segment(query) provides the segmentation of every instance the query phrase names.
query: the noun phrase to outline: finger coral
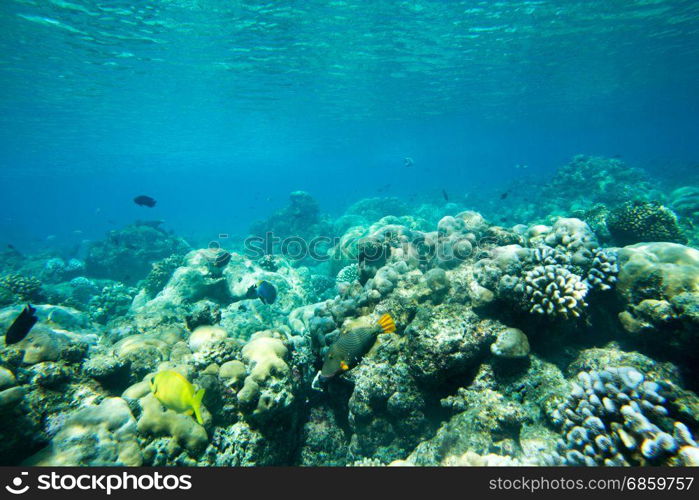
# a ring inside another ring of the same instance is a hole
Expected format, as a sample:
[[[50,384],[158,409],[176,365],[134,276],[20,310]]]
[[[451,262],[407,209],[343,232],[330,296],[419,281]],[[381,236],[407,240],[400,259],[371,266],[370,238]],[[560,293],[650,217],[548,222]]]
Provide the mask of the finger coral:
[[[552,317],[559,317],[565,319],[580,317],[587,306],[585,300],[588,290],[586,283],[577,275],[572,273],[563,267],[554,265],[535,267],[524,275],[523,282],[520,286],[531,306],[529,311],[533,313],[542,314]]]
[[[647,379],[643,373],[629,366],[619,366],[597,371],[581,371],[572,383],[569,398],[551,413],[552,422],[561,428],[563,436],[558,445],[558,455],[549,456],[547,462],[551,464],[624,466],[633,465],[681,465],[696,452],[697,445],[685,423],[672,419],[672,392],[667,385]]]

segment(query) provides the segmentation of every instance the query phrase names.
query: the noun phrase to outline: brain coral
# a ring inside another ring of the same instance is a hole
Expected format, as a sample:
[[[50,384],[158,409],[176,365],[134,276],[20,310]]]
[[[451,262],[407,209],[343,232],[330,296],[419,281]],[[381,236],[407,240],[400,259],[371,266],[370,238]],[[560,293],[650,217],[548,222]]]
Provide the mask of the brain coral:
[[[613,238],[621,245],[625,245],[643,242],[665,241],[667,242],[686,243],[686,239],[680,230],[676,216],[671,210],[655,202],[634,201],[625,203],[619,207],[611,211],[606,220],[607,226]]]

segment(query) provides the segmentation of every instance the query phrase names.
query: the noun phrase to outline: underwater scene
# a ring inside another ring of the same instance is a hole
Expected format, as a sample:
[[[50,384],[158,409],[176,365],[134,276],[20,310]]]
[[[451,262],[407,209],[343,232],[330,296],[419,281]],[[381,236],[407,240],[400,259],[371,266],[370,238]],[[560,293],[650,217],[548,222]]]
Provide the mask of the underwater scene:
[[[699,455],[699,2],[677,0],[451,0],[151,0],[3,0],[0,4],[0,331],[0,465],[61,466],[697,466]]]

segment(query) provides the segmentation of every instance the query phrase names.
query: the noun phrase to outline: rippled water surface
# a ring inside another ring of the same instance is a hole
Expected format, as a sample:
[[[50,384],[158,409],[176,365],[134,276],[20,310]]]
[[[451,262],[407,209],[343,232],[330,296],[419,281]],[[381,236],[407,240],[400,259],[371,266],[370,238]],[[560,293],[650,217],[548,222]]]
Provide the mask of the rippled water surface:
[[[228,204],[244,199],[235,209],[247,214],[250,190],[271,192],[272,198],[302,186],[329,202],[349,202],[390,179],[395,186],[433,183],[436,190],[444,183],[466,187],[469,182],[509,177],[514,163],[530,163],[534,169],[551,169],[576,153],[620,154],[638,161],[694,159],[698,142],[696,81],[699,76],[699,4],[693,1],[651,0],[618,2],[598,1],[294,1],[272,2],[208,0],[181,1],[4,0],[0,6],[0,170],[6,180],[35,175],[58,176],[57,183],[75,200],[87,185],[66,181],[66,176],[84,173],[89,186],[95,172],[121,187],[135,179],[148,189],[160,181],[166,196],[197,177],[189,195],[201,206],[204,187],[219,183],[200,179],[202,170],[217,178],[237,172],[237,192],[226,195]],[[36,191],[31,206],[11,193],[12,206],[31,211],[37,198],[48,201],[57,194]],[[405,156],[414,157],[424,169],[409,175],[397,168]],[[174,172],[174,187],[151,177]]]

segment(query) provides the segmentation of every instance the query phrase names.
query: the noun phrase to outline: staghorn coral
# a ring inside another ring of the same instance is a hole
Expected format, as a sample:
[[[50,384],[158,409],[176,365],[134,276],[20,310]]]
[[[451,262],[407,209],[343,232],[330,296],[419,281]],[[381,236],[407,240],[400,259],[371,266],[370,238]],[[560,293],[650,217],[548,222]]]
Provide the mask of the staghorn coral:
[[[582,371],[576,376],[577,381],[572,383],[569,397],[551,413],[551,419],[561,430],[564,436],[558,443],[558,453],[545,458],[547,464],[624,466],[635,465],[687,465],[687,458],[696,455],[696,444],[688,428],[683,422],[673,421],[670,386],[650,380],[641,372],[629,366],[619,366],[597,371]]]
[[[675,214],[669,209],[656,202],[633,201],[626,203],[611,211],[606,220],[607,227],[615,241],[621,245],[627,245],[642,242],[650,242],[661,241],[679,243],[686,243],[686,238],[682,233]]]

